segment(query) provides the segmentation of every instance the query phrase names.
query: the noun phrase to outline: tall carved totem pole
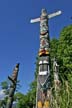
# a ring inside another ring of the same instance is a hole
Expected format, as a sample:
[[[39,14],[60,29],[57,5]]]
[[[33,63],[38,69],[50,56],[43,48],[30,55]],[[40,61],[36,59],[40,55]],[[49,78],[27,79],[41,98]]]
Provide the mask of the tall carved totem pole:
[[[44,9],[42,9],[40,18],[33,19],[32,18],[31,23],[38,22],[40,22],[40,42],[39,55],[38,53],[39,57],[39,70],[38,74],[37,87],[37,91],[36,104],[36,108],[51,108],[49,107],[50,99],[50,89],[51,85],[50,76],[51,75],[50,68],[50,44],[49,33],[48,24],[48,20],[53,17],[61,14],[61,11],[59,11],[55,13],[48,15],[47,16],[47,11]]]
[[[11,82],[9,93],[8,99],[7,103],[6,108],[12,108],[12,106],[14,99],[14,93],[16,89],[17,81],[18,73],[19,69],[19,65],[18,63],[14,69],[13,73],[11,77],[9,75],[8,78]]]

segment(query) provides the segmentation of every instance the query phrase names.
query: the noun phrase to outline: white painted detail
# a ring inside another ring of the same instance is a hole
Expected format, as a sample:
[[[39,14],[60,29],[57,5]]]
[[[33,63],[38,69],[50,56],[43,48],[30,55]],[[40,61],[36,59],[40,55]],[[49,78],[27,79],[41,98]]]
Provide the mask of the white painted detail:
[[[35,18],[37,19],[32,19],[31,18],[30,23],[40,22],[40,18]]]
[[[62,14],[62,11],[58,11],[49,15],[48,16],[49,19],[59,15]]]
[[[62,10],[61,12],[60,10],[56,12],[48,15],[48,19],[52,18],[61,14],[62,14]],[[40,18],[34,18],[36,19],[32,19],[31,18],[30,23],[40,22]]]
[[[44,63],[41,61],[40,60],[39,65]]]
[[[43,63],[48,64],[48,61],[44,60]]]
[[[47,75],[48,72],[46,71],[39,71],[39,75]]]

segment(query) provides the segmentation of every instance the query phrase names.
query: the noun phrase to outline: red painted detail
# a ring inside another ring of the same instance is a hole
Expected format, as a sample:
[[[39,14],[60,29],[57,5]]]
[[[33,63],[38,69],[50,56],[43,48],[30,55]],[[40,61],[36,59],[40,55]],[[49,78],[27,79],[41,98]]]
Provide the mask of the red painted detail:
[[[47,32],[49,31],[40,33],[40,35],[46,35],[44,34],[49,33]]]
[[[40,20],[43,20],[47,19],[46,16],[45,17],[41,17]]]
[[[45,45],[45,40],[42,41],[42,46]]]
[[[46,54],[46,50],[42,50],[38,53],[41,55]]]

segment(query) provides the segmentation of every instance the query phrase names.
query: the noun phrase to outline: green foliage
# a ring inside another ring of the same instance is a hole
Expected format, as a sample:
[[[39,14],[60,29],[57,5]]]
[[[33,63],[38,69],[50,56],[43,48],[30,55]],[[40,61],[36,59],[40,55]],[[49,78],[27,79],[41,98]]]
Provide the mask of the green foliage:
[[[25,107],[26,108],[27,104],[27,97],[23,94],[18,92],[18,93],[15,94],[15,97],[14,97],[17,102],[18,102],[17,105],[18,108],[22,108]]]
[[[58,48],[58,56],[62,61],[63,59],[63,65],[68,68],[71,69],[72,69],[72,56],[71,58],[72,54],[72,25],[69,26],[64,28],[61,33],[60,36]]]
[[[9,92],[9,85],[8,81],[4,81],[0,83],[0,85],[5,95],[4,99],[0,100],[0,107],[6,108],[4,107],[6,107],[7,97],[7,96]]]
[[[0,82],[2,83],[0,84],[2,89],[6,89],[7,91],[8,87],[8,82],[6,81],[2,81],[4,82]]]
[[[53,38],[50,42],[50,53],[51,59],[57,56],[58,44],[59,40],[55,38]]]
[[[58,59],[59,65],[59,76],[61,84],[60,85],[60,89],[56,98],[57,98],[56,100],[54,96],[54,101],[53,99],[54,103],[54,108],[56,108],[56,106],[55,99],[56,101],[59,106],[59,108],[71,108],[72,106],[72,25],[69,26],[65,27],[64,28],[61,32],[60,37],[58,42],[58,46],[56,54]]]
[[[30,99],[30,103],[31,101],[33,105],[35,105],[36,99],[36,93],[37,81],[35,79],[30,85],[30,89],[28,93],[29,94],[31,94]]]
[[[36,63],[35,75],[35,80],[37,80],[37,78],[39,67],[38,63],[39,61],[39,56],[37,56],[36,61],[35,65]]]
[[[9,93],[10,85],[9,87],[10,83],[9,80],[7,80],[2,82],[1,81],[0,85],[5,95],[5,97],[1,100],[0,101],[0,107],[6,108],[7,101]],[[17,86],[20,87],[16,89],[19,89],[21,87],[19,83],[21,81],[17,81]],[[14,100],[16,101],[16,97]],[[18,90],[15,91],[18,92]]]
[[[34,103],[35,103],[34,98],[36,96],[32,95],[35,93],[32,91],[30,91],[25,95],[21,93],[16,93],[15,95],[15,99],[18,103],[17,104],[17,108],[29,108],[33,107]]]

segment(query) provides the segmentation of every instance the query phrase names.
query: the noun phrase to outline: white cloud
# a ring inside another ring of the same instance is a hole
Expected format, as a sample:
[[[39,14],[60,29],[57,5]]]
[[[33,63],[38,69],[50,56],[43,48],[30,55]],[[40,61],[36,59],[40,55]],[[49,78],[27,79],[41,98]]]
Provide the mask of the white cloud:
[[[4,99],[5,95],[4,90],[0,90],[0,100]]]

